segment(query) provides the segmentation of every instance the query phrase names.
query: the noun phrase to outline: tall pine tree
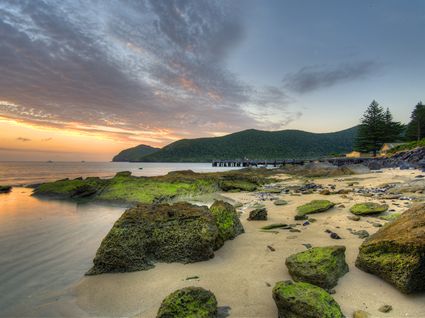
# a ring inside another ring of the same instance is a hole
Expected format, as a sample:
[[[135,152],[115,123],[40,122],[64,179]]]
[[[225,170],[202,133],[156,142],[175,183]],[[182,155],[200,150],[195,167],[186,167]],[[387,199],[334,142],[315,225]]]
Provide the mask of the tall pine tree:
[[[388,109],[386,113],[383,109],[374,99],[370,105],[369,105],[362,118],[355,144],[355,150],[362,152],[372,152],[375,157],[377,152],[385,142],[394,141],[393,138],[397,138],[393,135],[399,135],[398,127],[399,123],[394,123],[391,114]]]
[[[411,115],[411,120],[407,127],[406,136],[409,140],[419,140],[423,138],[425,138],[425,104],[424,106],[422,102],[419,102],[415,107]]]
[[[393,117],[389,109],[387,107],[385,114],[385,142],[393,142],[398,141],[402,138],[401,136],[405,128],[405,125],[404,125],[399,122],[395,122],[393,121]]]

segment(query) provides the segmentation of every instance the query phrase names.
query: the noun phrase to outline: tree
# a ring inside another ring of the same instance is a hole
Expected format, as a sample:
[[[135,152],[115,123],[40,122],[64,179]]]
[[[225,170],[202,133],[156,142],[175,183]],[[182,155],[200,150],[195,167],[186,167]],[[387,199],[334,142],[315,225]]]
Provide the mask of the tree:
[[[405,128],[405,125],[404,125],[399,122],[395,122],[393,121],[393,117],[389,109],[387,107],[385,114],[385,129],[384,127],[385,135],[384,142],[394,142],[399,140]]]
[[[385,112],[381,106],[374,100],[373,100],[364,113],[359,128],[355,144],[355,150],[362,152],[373,152],[374,156],[376,156],[377,151],[382,147],[383,143],[389,141],[387,135],[388,132],[395,133],[395,127],[393,127],[392,115],[389,111]]]
[[[424,106],[422,102],[419,102],[415,107],[411,115],[411,120],[407,127],[406,136],[409,140],[419,140],[425,137],[425,104]]]

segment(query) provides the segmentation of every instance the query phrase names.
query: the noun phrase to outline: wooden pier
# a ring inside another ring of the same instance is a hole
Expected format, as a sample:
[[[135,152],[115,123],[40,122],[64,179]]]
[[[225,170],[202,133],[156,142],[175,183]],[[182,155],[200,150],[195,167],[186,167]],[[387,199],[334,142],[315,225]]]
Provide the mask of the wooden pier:
[[[238,159],[212,160],[212,167],[257,167],[261,166],[265,167],[270,166],[276,167],[289,164],[296,165],[303,165],[316,162],[328,163],[336,166],[340,166],[352,164],[356,164],[367,163],[377,158],[349,158],[343,157],[341,158],[334,158],[312,159],[289,159],[275,160],[253,159],[255,160],[247,159]]]

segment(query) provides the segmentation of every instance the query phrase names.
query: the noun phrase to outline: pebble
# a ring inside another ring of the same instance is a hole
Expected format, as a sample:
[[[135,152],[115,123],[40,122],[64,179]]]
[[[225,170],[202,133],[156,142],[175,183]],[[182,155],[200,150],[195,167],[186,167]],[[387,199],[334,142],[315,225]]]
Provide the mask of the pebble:
[[[378,309],[380,312],[387,313],[391,311],[393,309],[391,305],[384,305],[382,306]]]

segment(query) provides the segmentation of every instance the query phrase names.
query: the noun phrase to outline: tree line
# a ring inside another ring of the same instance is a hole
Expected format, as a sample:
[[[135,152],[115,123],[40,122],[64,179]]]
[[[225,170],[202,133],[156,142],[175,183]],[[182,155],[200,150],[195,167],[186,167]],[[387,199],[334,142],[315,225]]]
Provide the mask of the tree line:
[[[372,152],[376,156],[377,151],[381,148],[384,143],[414,141],[419,140],[425,137],[425,106],[421,101],[417,104],[412,112],[410,121],[407,125],[394,121],[391,113],[388,107],[386,110],[373,100],[366,110],[361,119],[361,123],[359,127],[355,144],[355,150],[358,151],[368,153]]]

